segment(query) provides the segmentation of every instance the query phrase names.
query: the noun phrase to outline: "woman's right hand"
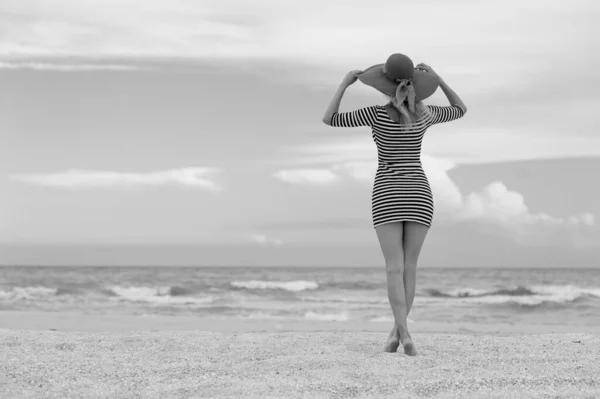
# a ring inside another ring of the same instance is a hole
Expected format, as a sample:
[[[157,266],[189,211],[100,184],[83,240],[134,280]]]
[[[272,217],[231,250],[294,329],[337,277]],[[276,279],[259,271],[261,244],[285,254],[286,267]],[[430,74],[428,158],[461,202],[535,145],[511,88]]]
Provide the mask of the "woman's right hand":
[[[427,72],[436,76],[441,80],[441,78],[429,65],[422,63],[421,63],[417,65],[416,64],[415,69],[419,69],[424,70]]]

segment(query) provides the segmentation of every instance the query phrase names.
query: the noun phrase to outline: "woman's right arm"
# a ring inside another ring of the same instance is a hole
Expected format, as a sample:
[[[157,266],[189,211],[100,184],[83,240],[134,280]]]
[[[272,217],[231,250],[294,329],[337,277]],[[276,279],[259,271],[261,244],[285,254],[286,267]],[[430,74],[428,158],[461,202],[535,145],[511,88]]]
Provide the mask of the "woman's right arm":
[[[447,98],[451,105],[456,105],[460,107],[464,112],[465,113],[467,112],[467,108],[463,101],[460,98],[447,84],[440,76],[440,86]]]

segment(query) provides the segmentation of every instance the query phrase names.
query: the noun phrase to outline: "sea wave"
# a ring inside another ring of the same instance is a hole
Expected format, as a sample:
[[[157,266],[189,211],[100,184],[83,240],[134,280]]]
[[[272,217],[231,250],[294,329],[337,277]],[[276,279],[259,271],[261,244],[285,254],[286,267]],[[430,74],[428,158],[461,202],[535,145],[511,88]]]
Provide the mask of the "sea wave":
[[[274,289],[294,292],[298,292],[308,290],[316,290],[320,285],[314,281],[299,280],[287,281],[276,281],[254,280],[249,280],[247,281],[236,281],[230,282],[231,286],[239,289],[256,290],[270,290]]]
[[[159,305],[179,304],[180,305],[205,305],[210,304],[216,299],[212,296],[200,297],[188,296],[189,291],[183,288],[175,286],[150,287],[142,286],[129,286],[125,287],[119,286],[108,287],[108,291],[113,293],[116,300],[122,300],[134,302],[141,302]]]
[[[280,314],[275,314],[267,312],[260,311],[256,311],[244,315],[239,317],[246,319],[265,319],[274,320],[272,319],[278,320],[291,319],[292,317],[288,315],[289,316],[285,316]]]
[[[384,295],[365,297],[364,295],[353,297],[328,296],[316,297],[311,297],[309,296],[298,298],[299,301],[306,302],[340,304],[359,305],[363,305],[367,307],[371,307],[374,305],[382,305],[389,306],[389,302],[388,297]]]
[[[473,288],[462,288],[449,291],[443,291],[436,289],[429,289],[424,291],[431,297],[438,298],[451,298],[471,303],[492,304],[514,303],[526,306],[535,306],[546,303],[552,303],[561,304],[570,303],[585,298],[600,298],[600,288],[585,288],[573,285],[534,285],[530,286],[518,286],[514,288],[487,289]]]
[[[12,288],[9,290],[0,290],[0,299],[8,301],[35,299],[44,297],[53,296],[57,294],[57,289],[43,286],[33,286],[21,287],[17,286]]]
[[[349,320],[349,316],[348,312],[330,313],[322,313],[309,311],[304,314],[304,318],[308,320],[331,321],[345,321]]]
[[[369,318],[369,321],[372,322],[378,322],[393,323],[395,320],[393,316],[376,316]],[[407,323],[415,323],[415,321],[409,318],[407,318]]]
[[[365,290],[367,291],[385,288],[385,282],[377,281],[359,281],[330,281],[319,284],[323,288],[330,288],[347,291],[345,290],[349,290],[353,291],[358,290]]]

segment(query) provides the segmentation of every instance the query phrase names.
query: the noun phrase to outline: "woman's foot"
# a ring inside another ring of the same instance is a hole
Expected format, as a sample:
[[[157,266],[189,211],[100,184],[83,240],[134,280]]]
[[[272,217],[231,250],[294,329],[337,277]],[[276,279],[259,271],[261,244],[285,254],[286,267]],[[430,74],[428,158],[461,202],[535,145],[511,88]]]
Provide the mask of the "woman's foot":
[[[410,336],[411,335],[407,333],[405,337],[402,341],[402,343],[404,350],[405,354],[409,356],[416,356],[417,354],[416,348]]]
[[[385,345],[384,346],[384,351],[390,353],[397,352],[397,350],[400,344],[399,332],[394,326],[391,332],[390,333]]]
[[[397,352],[398,346],[399,348],[400,341],[398,337],[389,337],[385,345],[384,346],[384,352],[387,352],[392,353]]]

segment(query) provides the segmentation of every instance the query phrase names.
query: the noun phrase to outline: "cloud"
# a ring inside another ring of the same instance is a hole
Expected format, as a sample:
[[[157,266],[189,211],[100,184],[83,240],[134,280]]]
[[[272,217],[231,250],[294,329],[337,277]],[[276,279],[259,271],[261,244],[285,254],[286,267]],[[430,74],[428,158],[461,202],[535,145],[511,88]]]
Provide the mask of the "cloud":
[[[582,213],[563,218],[556,217],[543,213],[531,213],[526,205],[522,194],[508,189],[502,182],[497,181],[489,183],[478,192],[463,194],[447,172],[457,166],[451,160],[422,155],[422,164],[432,188],[436,212],[436,223],[446,224],[472,222],[487,223],[502,227],[510,239],[529,245],[543,245],[557,239],[565,240],[575,246],[592,246],[590,231],[594,228],[594,216],[590,213]],[[322,186],[330,185],[332,182],[346,179],[358,181],[370,187],[375,177],[378,162],[358,160],[333,163],[327,168],[318,169],[320,175],[328,176],[328,180],[312,181],[302,181],[303,185],[312,184]],[[294,174],[294,169],[287,169],[286,174]],[[298,181],[288,180],[288,183],[298,183]],[[303,168],[298,170],[302,176]]]
[[[51,6],[42,0],[4,0],[2,19],[4,29],[0,55],[11,56],[32,56],[53,54],[77,56],[179,56],[188,58],[205,57],[271,57],[317,61],[345,65],[350,60],[381,58],[401,39],[404,51],[422,56],[446,58],[481,71],[509,74],[516,68],[528,68],[526,58],[534,47],[539,57],[555,57],[557,53],[592,58],[591,51],[595,28],[594,5],[586,0],[550,5],[542,1],[524,3],[517,0],[507,0],[501,4],[469,2],[459,4],[440,1],[406,4],[395,1],[385,1],[375,8],[359,0],[349,0],[324,4],[302,0],[259,0],[249,3],[243,0],[189,2],[170,0],[105,0],[99,3],[70,0],[54,0]],[[579,29],[570,30],[571,41],[565,41],[563,31],[554,28],[566,19]],[[398,28],[399,15],[428,15],[427,20],[407,17]],[[523,63],[516,62],[514,57],[508,58],[503,51],[510,51],[516,56],[523,55]],[[481,56],[481,48],[488,49],[486,57]],[[453,35],[439,34],[452,29]],[[549,63],[539,61],[538,68]],[[506,20],[512,22],[507,30]]]
[[[149,56],[195,58],[205,56],[227,56],[232,50],[237,52],[240,45],[247,45],[250,29],[257,24],[239,23],[235,21],[243,18],[243,11],[237,19],[229,5],[210,5],[206,1],[196,5],[164,0],[158,1],[117,1],[105,0],[101,5],[85,4],[72,0],[57,0],[51,8],[36,0],[8,1],[3,8],[10,12],[0,14],[0,20],[5,28],[0,43],[0,56],[13,58],[34,57],[141,57]]]
[[[334,172],[328,169],[291,169],[287,170],[281,170],[273,174],[274,177],[287,183],[296,184],[307,185],[326,186],[338,180],[340,178]]]
[[[4,62],[0,61],[0,69],[24,69],[40,71],[59,71],[63,72],[82,71],[98,71],[102,70],[109,71],[131,71],[150,70],[151,68],[144,66],[121,64],[68,64],[60,63],[38,62]]]
[[[510,191],[503,183],[496,181],[485,186],[481,191],[471,193],[462,198],[460,206],[454,209],[456,220],[478,220],[492,222],[502,226],[513,235],[514,241],[525,242],[529,245],[544,245],[555,237],[559,238],[577,247],[585,247],[593,244],[590,240],[595,221],[593,213],[582,213],[563,218],[558,218],[542,212],[536,213],[530,213],[525,203],[523,195],[515,191]]]
[[[174,185],[201,189],[209,191],[221,191],[221,187],[207,177],[220,171],[216,168],[204,167],[185,168],[143,173],[130,173],[110,171],[96,171],[77,169],[73,169],[52,174],[19,174],[9,176],[11,180],[23,182],[44,187],[49,187],[73,189],[106,189],[133,188],[147,186],[155,186]]]
[[[267,221],[255,224],[254,227],[261,229],[273,229],[282,232],[296,232],[300,230],[317,230],[319,231],[331,229],[340,229],[345,230],[352,229],[363,230],[370,227],[371,223],[361,218],[353,218],[341,217],[337,218],[327,217],[319,217],[318,220],[313,220],[307,219],[288,221]]]
[[[465,125],[468,121],[467,117],[451,123],[430,127],[426,133],[423,143],[423,152],[440,159],[446,159],[457,164],[480,164],[539,159],[552,159],[591,156],[600,156],[600,137],[592,136],[581,136],[574,134],[554,133],[542,130],[541,126],[535,127],[515,128],[511,130],[483,125],[475,127]],[[328,128],[321,125],[306,127],[325,134],[329,131],[334,138],[327,141],[320,139],[316,143],[284,146],[280,148],[282,161],[290,164],[347,163],[357,161],[373,162],[377,149],[370,134],[365,134],[365,128],[358,134],[344,134],[342,139],[337,138],[341,135],[338,128]]]
[[[251,61],[263,61],[272,64],[285,61],[300,67],[321,67],[317,72],[299,75],[290,68],[283,79],[301,81],[304,87],[331,90],[347,70],[367,67],[384,60],[399,41],[403,42],[401,51],[412,56],[415,62],[426,62],[435,67],[468,104],[471,123],[480,126],[500,123],[505,127],[533,124],[558,133],[568,129],[571,134],[594,133],[587,116],[598,106],[590,100],[597,98],[598,68],[600,60],[595,49],[594,37],[598,36],[598,7],[588,0],[575,0],[570,3],[508,0],[502,3],[452,2],[403,3],[387,0],[375,7],[358,0],[352,0],[324,5],[297,0],[284,1],[268,0],[248,2],[241,0],[191,2],[180,0],[105,0],[100,3],[71,0],[54,0],[52,6],[42,0],[4,0],[0,23],[3,28],[0,43],[0,59],[29,62],[44,57],[44,70],[51,70],[50,63],[69,63],[74,58],[105,60],[120,60],[116,64],[167,62],[174,65],[203,61],[215,63],[228,61],[247,66]],[[574,68],[573,58],[587,68],[579,68],[571,84],[561,84],[558,97],[556,77]],[[398,27],[398,15],[428,15],[426,20],[408,18]],[[559,109],[571,117],[548,121],[548,115]],[[568,37],[557,26],[563,26],[565,20],[579,28],[570,30]],[[579,105],[576,100],[584,98],[589,101]],[[380,13],[381,4],[385,4],[386,13]],[[435,96],[445,101],[439,90]],[[68,70],[59,66],[53,70]]]
[[[600,138],[592,135],[582,136],[575,134],[565,134],[565,131],[555,133],[546,130],[544,125],[515,127],[511,129],[492,127],[484,124],[476,127],[464,126],[467,120],[452,124],[446,124],[442,127],[433,126],[427,131],[423,146],[426,152],[433,155],[442,154],[457,163],[466,164],[476,164],[536,159],[564,158],[590,156],[600,156]]]
[[[263,234],[251,234],[250,236],[251,240],[259,244],[266,245],[273,245],[278,246],[283,244],[283,242],[281,239],[267,236]]]

